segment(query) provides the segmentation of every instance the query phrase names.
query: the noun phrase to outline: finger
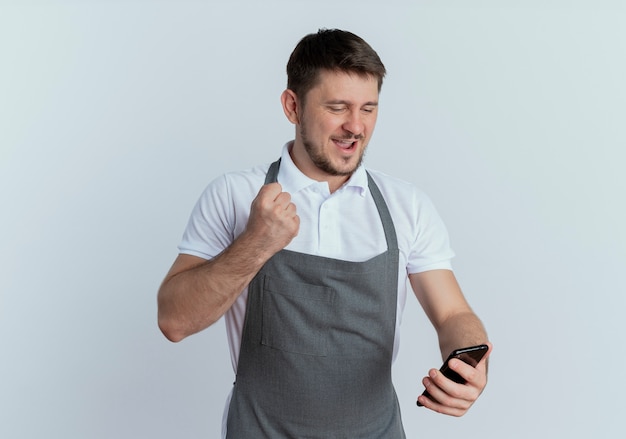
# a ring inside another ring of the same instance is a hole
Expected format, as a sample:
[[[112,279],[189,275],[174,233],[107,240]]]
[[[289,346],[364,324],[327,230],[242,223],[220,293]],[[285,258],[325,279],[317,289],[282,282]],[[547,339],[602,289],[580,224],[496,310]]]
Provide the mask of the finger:
[[[289,217],[293,217],[297,216],[297,209],[294,203],[289,203],[286,208],[286,213]]]
[[[473,367],[458,359],[453,359],[449,361],[449,368],[465,379],[467,385],[482,390],[485,386],[487,382],[487,366],[486,359],[481,360],[477,366]]]
[[[462,377],[466,382],[473,382],[476,376],[483,372],[476,369],[476,368],[470,365],[459,359],[451,359],[448,363],[449,368]]]
[[[453,404],[454,396],[449,392],[451,392],[450,388],[446,388],[447,383],[451,382],[438,371],[434,369],[429,372],[429,376],[424,379],[424,385],[432,400],[436,403],[448,406]]]
[[[468,407],[468,403],[471,404],[475,398],[473,396],[474,393],[473,388],[467,385],[457,383],[444,376],[438,369],[431,369],[426,383],[428,386],[426,388],[436,401],[444,405],[453,407],[462,408]]]
[[[292,206],[291,200],[291,196],[289,193],[285,192],[281,192],[275,197],[274,202],[285,209],[288,209],[291,204]]]
[[[282,192],[282,187],[279,183],[275,182],[276,183],[270,183],[263,185],[259,191],[258,195],[261,197],[266,197],[273,200]]]
[[[430,410],[434,411],[438,413],[456,417],[461,417],[467,412],[467,408],[460,408],[448,406],[440,403],[421,394],[418,399],[419,403],[424,407]]]
[[[253,202],[253,206],[262,211],[273,212],[279,214],[286,209],[288,209],[291,202],[291,195],[286,192],[282,192],[282,187],[277,183],[271,183],[261,187],[258,194]]]
[[[452,416],[461,416],[466,413],[471,405],[471,403],[464,401],[460,401],[452,398],[440,389],[427,377],[423,381],[426,388],[427,394],[423,394],[418,397],[418,402],[428,409],[432,410],[436,412]]]
[[[296,213],[293,218],[295,227],[295,235],[297,235],[299,231],[300,223],[300,219],[298,215]]]

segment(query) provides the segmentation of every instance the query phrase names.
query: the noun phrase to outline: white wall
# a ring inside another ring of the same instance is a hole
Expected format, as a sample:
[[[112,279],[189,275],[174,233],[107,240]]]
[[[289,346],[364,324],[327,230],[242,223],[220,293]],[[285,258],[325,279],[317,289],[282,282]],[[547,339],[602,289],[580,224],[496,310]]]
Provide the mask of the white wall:
[[[394,373],[408,437],[453,438],[465,433],[486,438],[619,437],[625,385],[611,370],[622,369],[626,254],[625,197],[626,8],[618,1],[339,1],[82,1],[5,1],[0,8],[0,438],[217,438],[224,400],[233,378],[221,323],[177,345],[166,342],[156,327],[156,289],[171,263],[192,205],[208,181],[223,172],[273,160],[293,133],[279,106],[287,57],[300,37],[321,27],[348,28],[371,42],[390,71],[381,97],[379,122],[366,164],[414,182],[430,194],[448,225],[457,256],[454,266],[467,296],[488,327],[495,346],[488,389],[469,414],[461,420],[440,416],[414,406],[426,370],[440,363],[433,332],[414,299],[404,316],[403,345]]]

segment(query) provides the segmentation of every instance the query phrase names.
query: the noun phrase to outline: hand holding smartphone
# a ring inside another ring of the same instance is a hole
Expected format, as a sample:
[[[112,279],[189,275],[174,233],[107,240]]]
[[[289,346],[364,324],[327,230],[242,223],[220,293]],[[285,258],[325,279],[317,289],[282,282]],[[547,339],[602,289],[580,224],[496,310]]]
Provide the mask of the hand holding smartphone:
[[[451,359],[457,358],[474,367],[479,363],[488,350],[488,346],[483,344],[484,345],[473,346],[455,350],[447,358],[440,369],[441,373],[448,378],[457,383],[464,384],[466,381],[457,373],[451,369],[448,364]],[[422,394],[432,400],[436,400],[425,390]],[[418,401],[416,402],[419,407],[424,406]]]

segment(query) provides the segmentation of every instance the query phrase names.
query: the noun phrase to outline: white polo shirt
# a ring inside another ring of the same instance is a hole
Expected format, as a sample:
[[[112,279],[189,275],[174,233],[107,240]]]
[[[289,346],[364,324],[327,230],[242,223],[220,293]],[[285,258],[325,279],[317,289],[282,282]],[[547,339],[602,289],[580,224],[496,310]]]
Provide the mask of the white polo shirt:
[[[299,233],[286,248],[292,251],[350,261],[361,262],[386,251],[387,245],[379,215],[369,191],[365,169],[361,166],[341,188],[331,194],[327,182],[317,182],[302,174],[292,161],[289,152],[292,141],[283,147],[281,164],[277,178],[284,191],[290,193],[300,219]],[[408,289],[407,274],[437,269],[451,269],[451,260],[454,254],[450,247],[446,228],[428,197],[410,183],[367,169],[377,184],[386,202],[395,226],[399,250],[399,265],[396,331],[393,354],[395,360],[399,343],[398,333]],[[264,183],[269,164],[243,171],[225,174],[212,181],[202,194],[192,213],[179,248],[179,253],[197,256],[208,260],[219,254],[243,232],[248,220],[251,203]],[[236,373],[247,298],[247,288],[225,315],[225,319],[233,369]]]

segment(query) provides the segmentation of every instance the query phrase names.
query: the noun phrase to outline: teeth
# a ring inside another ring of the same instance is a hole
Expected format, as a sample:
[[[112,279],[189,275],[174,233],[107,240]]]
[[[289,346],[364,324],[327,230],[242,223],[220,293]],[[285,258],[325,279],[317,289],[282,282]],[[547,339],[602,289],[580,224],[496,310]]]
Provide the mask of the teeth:
[[[354,142],[350,141],[347,141],[337,140],[336,143],[345,148],[348,148],[352,146]]]

